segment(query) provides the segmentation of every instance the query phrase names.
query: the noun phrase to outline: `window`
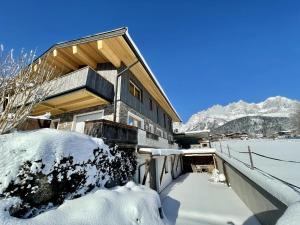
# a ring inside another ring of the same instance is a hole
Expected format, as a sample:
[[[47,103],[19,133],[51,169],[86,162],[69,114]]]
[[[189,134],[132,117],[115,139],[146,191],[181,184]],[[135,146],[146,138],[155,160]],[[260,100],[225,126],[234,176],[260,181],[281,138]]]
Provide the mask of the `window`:
[[[143,129],[144,125],[144,123],[143,119],[142,119],[135,115],[129,112],[128,113],[128,125],[134,126],[139,128],[142,129]]]
[[[153,104],[152,99],[149,98],[149,108],[151,112],[153,109]]]
[[[50,127],[54,129],[58,129],[58,124],[59,126],[60,119],[53,119],[51,122]]]
[[[161,137],[162,137],[162,130],[158,128],[156,128],[156,134]]]
[[[166,127],[166,116],[164,112],[163,116],[164,124],[165,129]]]
[[[149,124],[149,131],[150,133],[154,133],[154,129],[152,124]]]
[[[73,126],[72,130],[73,130],[80,133],[84,133],[85,126],[85,122],[87,121],[98,120],[103,118],[104,114],[104,110],[98,110],[100,111],[96,111],[80,114],[74,115],[73,122]]]
[[[156,108],[157,119],[157,123],[159,123],[159,109],[158,104]]]
[[[129,92],[135,97],[142,102],[142,93],[141,89],[136,86],[138,85],[136,85],[131,81],[130,80],[129,87]]]
[[[172,132],[172,119],[169,117],[168,116],[169,129],[170,132]]]

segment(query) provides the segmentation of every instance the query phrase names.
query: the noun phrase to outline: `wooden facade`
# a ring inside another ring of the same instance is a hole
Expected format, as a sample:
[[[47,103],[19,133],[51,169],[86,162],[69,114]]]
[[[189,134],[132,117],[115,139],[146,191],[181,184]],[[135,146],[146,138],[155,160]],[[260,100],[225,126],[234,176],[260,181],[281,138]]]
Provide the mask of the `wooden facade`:
[[[88,66],[96,71],[100,65],[111,63],[118,71],[123,65],[126,69],[135,62],[139,62],[128,69],[137,81],[143,84],[145,96],[149,95],[159,106],[158,113],[158,118],[156,118],[160,125],[164,125],[164,121],[161,117],[163,111],[174,121],[180,121],[179,117],[148,66],[127,32],[127,28],[123,28],[90,36],[89,36],[75,40],[64,42],[53,46],[36,60],[34,62],[34,67],[37,68],[42,61],[46,61],[46,63],[55,68],[55,73],[64,75],[71,72],[76,71],[85,66]],[[129,106],[136,108],[143,116],[146,112],[145,109],[129,97],[125,99]],[[155,109],[153,113],[148,113],[147,117],[155,121]],[[114,84],[113,80],[106,76],[108,74],[104,75],[105,79]],[[49,107],[44,105],[43,109],[39,109],[36,111],[41,112]],[[93,82],[88,82],[89,86],[93,84]],[[81,96],[84,98],[89,96]],[[52,108],[56,108],[55,104]]]

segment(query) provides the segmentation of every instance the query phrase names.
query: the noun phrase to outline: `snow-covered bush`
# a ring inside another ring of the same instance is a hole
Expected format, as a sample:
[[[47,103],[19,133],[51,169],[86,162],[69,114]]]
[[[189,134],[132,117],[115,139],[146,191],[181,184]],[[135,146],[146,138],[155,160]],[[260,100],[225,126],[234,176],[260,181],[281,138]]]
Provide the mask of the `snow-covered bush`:
[[[123,151],[117,147],[110,148],[100,139],[92,138],[85,135],[73,132],[67,132],[50,129],[43,129],[34,131],[13,133],[0,136],[0,150],[1,154],[0,163],[0,196],[7,197],[18,197],[22,200],[22,204],[17,208],[10,209],[13,215],[20,217],[30,217],[34,215],[42,208],[47,208],[49,203],[56,205],[61,203],[67,198],[69,199],[81,196],[96,187],[113,186],[125,183],[132,179],[136,166],[134,151]]]

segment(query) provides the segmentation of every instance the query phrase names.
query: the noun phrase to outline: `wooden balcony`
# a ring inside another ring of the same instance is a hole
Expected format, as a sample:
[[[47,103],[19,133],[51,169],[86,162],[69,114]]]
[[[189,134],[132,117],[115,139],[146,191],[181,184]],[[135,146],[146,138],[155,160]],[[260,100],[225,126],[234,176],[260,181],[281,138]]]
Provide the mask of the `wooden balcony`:
[[[106,80],[99,74],[95,71],[89,67],[85,67],[71,73],[65,75],[46,84],[46,85],[50,85],[50,92],[47,98],[43,102],[36,106],[33,113],[34,115],[41,114],[47,112],[51,112],[52,115],[59,114],[66,112],[77,110],[94,106],[98,105],[107,104],[113,101],[114,97],[114,86],[110,82]]]

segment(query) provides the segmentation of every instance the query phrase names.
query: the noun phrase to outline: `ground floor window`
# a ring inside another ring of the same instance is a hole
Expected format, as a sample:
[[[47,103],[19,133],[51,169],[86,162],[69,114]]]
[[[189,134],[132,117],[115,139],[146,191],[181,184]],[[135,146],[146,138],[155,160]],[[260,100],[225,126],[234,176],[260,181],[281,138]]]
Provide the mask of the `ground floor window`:
[[[104,115],[104,110],[99,110],[101,111],[96,111],[80,114],[75,115],[73,121],[73,130],[77,132],[84,133],[85,123],[87,121],[102,119]]]
[[[156,128],[156,134],[161,137],[162,137],[162,130],[158,128]]]
[[[59,126],[60,119],[53,119],[51,122],[51,123],[50,127],[54,129],[58,129],[58,124]]]
[[[139,117],[136,115],[132,113],[128,112],[128,125],[134,126],[140,128],[140,129],[144,129],[144,120]]]
[[[150,133],[154,133],[154,129],[152,124],[149,124],[149,131]]]

